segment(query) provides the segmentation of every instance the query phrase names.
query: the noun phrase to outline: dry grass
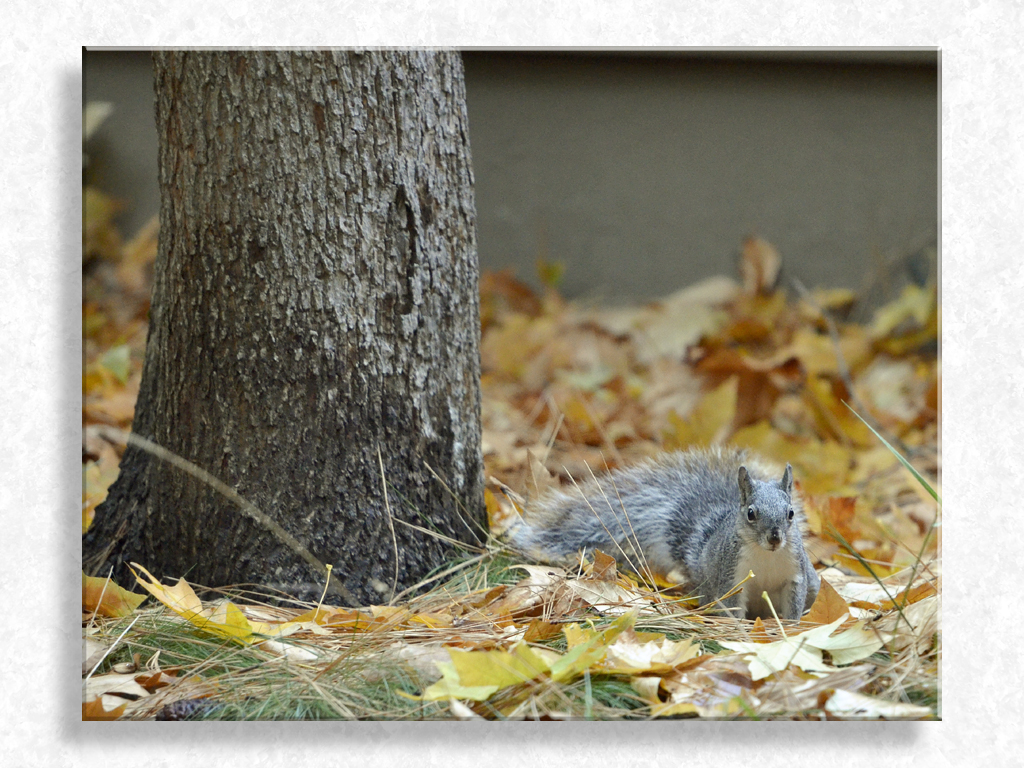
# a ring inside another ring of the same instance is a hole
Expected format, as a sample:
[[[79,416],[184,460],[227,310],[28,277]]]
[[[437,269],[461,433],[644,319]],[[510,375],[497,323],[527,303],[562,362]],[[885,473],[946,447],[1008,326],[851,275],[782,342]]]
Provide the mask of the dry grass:
[[[448,648],[480,651],[511,648],[530,630],[539,636],[528,645],[562,654],[568,649],[562,628],[572,625],[606,631],[622,613],[622,607],[594,605],[566,598],[565,588],[576,574],[555,580],[528,599],[514,584],[522,578],[506,555],[496,550],[484,558],[470,558],[456,575],[359,627],[324,624],[319,632],[305,630],[286,638],[284,646],[244,644],[206,634],[159,603],[139,610],[140,618],[95,673],[94,678],[134,660],[174,675],[172,683],[128,704],[122,717],[129,719],[359,719],[424,720],[480,717],[488,719],[647,719],[657,714],[660,706],[641,694],[634,675],[609,673],[598,662],[562,682],[545,673],[502,688],[483,701],[454,700],[424,701],[417,697],[440,677],[435,662],[448,660]],[[930,619],[920,600],[915,635],[899,629],[897,611],[880,612],[875,624],[893,635],[875,655],[844,670],[834,681],[847,681],[860,694],[927,707],[931,717],[938,717],[938,618]],[[696,613],[677,597],[637,585],[634,598],[647,601],[631,632],[660,634],[670,641],[692,640],[701,647],[706,667],[733,656],[721,656],[725,642],[781,639],[783,628]],[[711,666],[703,701],[726,717],[832,719],[822,706],[829,696],[824,690],[812,701],[792,693],[810,678],[792,667],[764,681],[751,682],[731,668],[718,673]],[[284,621],[312,608],[254,588],[198,591],[205,601],[229,596],[251,619]],[[94,639],[111,642],[127,627],[127,619],[97,619]],[[680,668],[648,676],[660,679],[660,698],[668,701],[669,682]],[[616,573],[615,584],[630,584]]]

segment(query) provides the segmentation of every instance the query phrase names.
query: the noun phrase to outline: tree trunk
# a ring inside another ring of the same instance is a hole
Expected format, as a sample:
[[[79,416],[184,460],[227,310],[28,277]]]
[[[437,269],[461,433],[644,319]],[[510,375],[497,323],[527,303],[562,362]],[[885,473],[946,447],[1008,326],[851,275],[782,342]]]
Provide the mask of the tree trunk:
[[[133,430],[210,472],[258,507],[336,573],[358,602],[382,602],[396,588],[412,585],[452,554],[448,544],[401,521],[460,541],[479,540],[483,522],[479,411],[479,323],[474,204],[461,58],[453,52],[170,52],[155,53],[156,109],[160,143],[161,227],[146,357]],[[210,586],[247,582],[272,585],[308,599],[323,589],[323,576],[223,494],[178,468],[130,445],[116,482],[83,541],[85,570],[128,577],[123,563],[134,559],[159,576],[179,577]]]

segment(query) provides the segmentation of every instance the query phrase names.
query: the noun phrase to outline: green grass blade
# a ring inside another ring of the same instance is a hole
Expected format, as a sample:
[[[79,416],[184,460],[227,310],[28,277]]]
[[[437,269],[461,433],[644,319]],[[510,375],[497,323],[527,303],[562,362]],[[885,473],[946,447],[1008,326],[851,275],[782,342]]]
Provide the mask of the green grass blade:
[[[870,431],[885,445],[912,474],[917,480],[940,505],[941,500],[936,492],[914,467],[880,434],[855,410],[847,403],[843,401],[844,405],[867,426]]]

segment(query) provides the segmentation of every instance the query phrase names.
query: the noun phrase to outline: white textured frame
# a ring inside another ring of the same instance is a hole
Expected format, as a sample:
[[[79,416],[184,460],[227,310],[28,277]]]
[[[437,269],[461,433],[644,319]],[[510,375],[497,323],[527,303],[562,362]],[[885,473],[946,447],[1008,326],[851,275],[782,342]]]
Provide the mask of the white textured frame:
[[[6,448],[0,467],[5,625],[0,666],[3,755],[9,765],[277,766],[298,764],[456,766],[629,765],[860,765],[866,760],[898,765],[997,765],[1024,755],[1024,679],[1018,614],[1022,540],[1012,501],[1021,483],[1022,340],[1024,333],[1021,215],[1024,205],[1022,9],[1016,2],[926,0],[849,3],[740,0],[590,2],[431,0],[412,2],[237,2],[76,3],[15,1],[6,7],[7,32],[0,44],[3,104],[3,167],[0,335],[0,431]],[[78,530],[80,416],[79,127],[82,44],[139,46],[310,45],[779,46],[938,46],[942,52],[942,226],[944,434],[944,547],[942,722],[822,725],[736,723],[564,724],[388,723],[159,725],[81,723],[77,674],[80,653],[75,601],[81,564]]]

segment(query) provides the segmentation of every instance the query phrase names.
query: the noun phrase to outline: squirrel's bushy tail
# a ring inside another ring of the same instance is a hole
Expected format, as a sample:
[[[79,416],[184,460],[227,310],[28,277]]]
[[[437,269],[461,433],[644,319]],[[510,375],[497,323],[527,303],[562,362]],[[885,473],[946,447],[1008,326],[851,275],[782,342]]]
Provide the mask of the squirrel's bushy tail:
[[[744,449],[716,448],[669,453],[626,468],[622,468],[563,490],[550,492],[527,504],[525,515],[513,525],[506,537],[511,546],[526,557],[545,562],[566,563],[580,550],[601,549],[638,573],[651,570],[664,576],[682,567],[684,545],[717,516],[732,514],[739,506],[738,469],[745,464],[755,478],[775,478],[774,468],[764,466]]]

